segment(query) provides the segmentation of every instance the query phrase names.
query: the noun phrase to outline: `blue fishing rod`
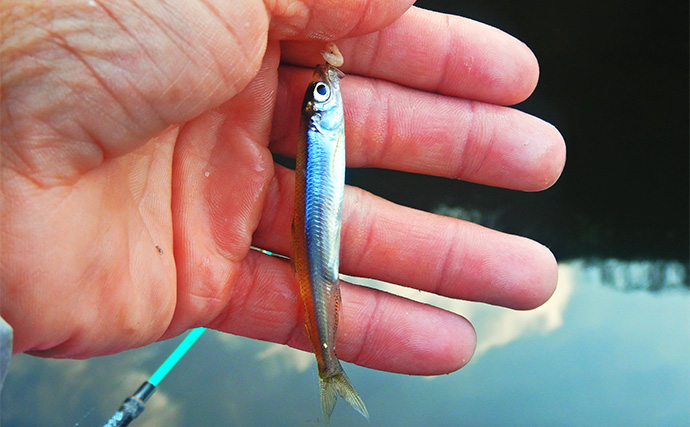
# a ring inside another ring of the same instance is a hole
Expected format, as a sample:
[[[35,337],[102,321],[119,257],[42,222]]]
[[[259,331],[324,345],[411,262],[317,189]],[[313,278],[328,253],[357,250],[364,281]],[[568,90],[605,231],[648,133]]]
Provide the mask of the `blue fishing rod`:
[[[145,410],[145,404],[150,397],[155,391],[159,383],[178,362],[205,331],[207,328],[200,327],[190,331],[185,338],[149,379],[143,383],[134,394],[125,399],[121,406],[103,427],[122,427],[127,426]],[[251,246],[250,249],[258,251],[268,255],[288,259],[288,257],[259,248]]]
[[[160,366],[149,379],[142,384],[134,394],[126,398],[120,407],[103,427],[123,427],[128,425],[144,411],[146,402],[155,391],[160,382],[178,362],[203,333],[205,332],[206,328],[201,327],[191,330],[186,337]]]

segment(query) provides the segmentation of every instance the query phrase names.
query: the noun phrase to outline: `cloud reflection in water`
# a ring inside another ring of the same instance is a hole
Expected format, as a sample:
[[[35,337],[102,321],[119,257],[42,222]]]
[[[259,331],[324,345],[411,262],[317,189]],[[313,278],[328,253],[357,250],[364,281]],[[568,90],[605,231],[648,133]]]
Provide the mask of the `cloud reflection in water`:
[[[473,361],[458,373],[436,377],[432,381],[349,366],[349,372],[360,388],[373,415],[372,426],[383,421],[403,425],[440,424],[459,421],[469,424],[545,424],[566,419],[573,425],[585,425],[594,419],[611,422],[624,419],[643,423],[685,425],[690,421],[687,402],[690,397],[688,361],[690,357],[690,300],[687,283],[687,266],[677,263],[608,260],[561,263],[559,285],[551,300],[533,311],[516,311],[482,304],[455,300],[371,280],[347,278],[360,283],[450,310],[470,319],[478,332],[478,347]],[[302,425],[314,422],[319,412],[313,355],[287,347],[214,332],[206,335],[163,382],[135,424],[139,426],[181,426],[196,422],[205,425]],[[99,425],[147,378],[181,339],[176,339],[107,357],[84,360],[50,360],[21,355],[14,357],[2,396],[2,425]],[[332,425],[354,425],[360,421],[352,411],[337,409]],[[661,413],[653,408],[666,407]]]

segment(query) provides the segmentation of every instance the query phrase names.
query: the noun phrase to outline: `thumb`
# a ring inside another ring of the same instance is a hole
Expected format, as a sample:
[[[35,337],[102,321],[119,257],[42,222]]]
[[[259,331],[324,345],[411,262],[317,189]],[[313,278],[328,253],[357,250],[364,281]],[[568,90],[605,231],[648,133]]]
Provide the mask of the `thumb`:
[[[311,39],[334,40],[366,34],[377,31],[387,26],[400,17],[408,9],[412,6],[414,0],[305,0],[301,1],[266,1],[268,11],[271,16],[270,34],[272,38],[282,39]]]
[[[229,1],[173,1],[147,2],[145,7],[136,2],[123,0],[47,2],[32,0],[22,2],[22,7],[4,7],[0,50],[2,91],[0,114],[3,141],[15,145],[5,153],[29,172],[55,170],[58,162],[65,178],[97,166],[104,159],[122,155],[133,150],[174,123],[179,123],[223,102],[244,88],[259,69],[266,44],[269,20],[263,3],[249,0]]]

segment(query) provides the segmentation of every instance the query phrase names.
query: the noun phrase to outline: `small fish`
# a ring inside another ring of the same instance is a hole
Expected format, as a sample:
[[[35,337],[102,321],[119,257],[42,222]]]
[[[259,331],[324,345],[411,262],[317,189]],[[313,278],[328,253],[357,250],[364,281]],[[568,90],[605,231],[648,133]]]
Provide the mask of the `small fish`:
[[[335,352],[337,326],[341,300],[339,282],[339,259],[342,204],[344,192],[345,155],[344,115],[339,80],[343,75],[334,64],[342,65],[342,57],[334,44],[326,46],[329,52],[322,52],[327,64],[317,65],[303,101],[296,161],[295,204],[292,231],[293,262],[304,306],[306,329],[314,350],[318,366],[321,400],[324,418],[328,423],[338,395],[342,397],[356,410],[368,419],[367,409],[346,375]]]

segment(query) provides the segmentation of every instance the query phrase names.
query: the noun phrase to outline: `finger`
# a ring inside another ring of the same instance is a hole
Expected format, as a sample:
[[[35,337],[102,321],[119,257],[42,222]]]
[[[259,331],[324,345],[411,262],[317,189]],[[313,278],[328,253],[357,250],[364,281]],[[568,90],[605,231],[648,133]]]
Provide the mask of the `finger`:
[[[417,375],[434,375],[452,372],[465,365],[472,356],[476,342],[474,330],[466,319],[441,309],[368,288],[352,285],[341,281],[342,301],[337,350],[339,358],[374,369]],[[306,351],[312,351],[304,325],[303,311],[293,270],[289,262],[252,251],[246,257],[224,313],[211,323],[210,327],[242,336],[285,344]]]
[[[340,271],[348,275],[373,278],[430,292],[449,297],[489,303],[517,309],[533,308],[546,302],[555,289],[557,278],[557,267],[554,257],[547,248],[531,240],[491,230],[471,223],[399,206],[354,187],[347,187],[344,200]],[[294,172],[277,166],[276,178],[268,190],[264,211],[258,227],[253,237],[253,245],[280,253],[290,254],[290,228],[294,187]]]
[[[306,0],[298,2],[264,2],[271,17],[270,33],[272,38],[281,39],[305,39],[330,40],[369,33],[385,27],[398,18],[413,4],[415,0],[352,0],[345,2],[341,1]]]
[[[380,167],[460,179],[490,185],[530,191],[543,189],[553,184],[561,174],[565,160],[565,144],[559,132],[551,125],[537,118],[511,108],[431,94],[390,83],[350,75],[343,79],[342,84],[346,119],[347,159],[349,167]],[[277,103],[282,106],[275,111],[271,140],[271,150],[294,158],[298,130],[301,99],[310,74],[309,70],[284,66],[281,70],[281,76]]]
[[[539,72],[537,60],[526,45],[509,35],[493,27],[464,18],[411,7],[401,18],[379,32],[337,41],[344,58],[343,72],[382,79],[423,90],[496,104],[511,105],[522,101],[530,95],[536,86]],[[292,64],[310,67],[322,61],[318,54],[322,44],[314,43],[306,48],[303,43],[285,42],[283,46],[283,61]]]

